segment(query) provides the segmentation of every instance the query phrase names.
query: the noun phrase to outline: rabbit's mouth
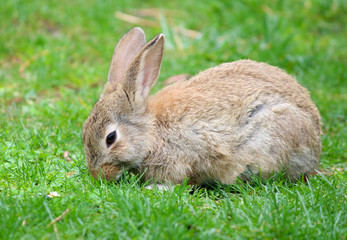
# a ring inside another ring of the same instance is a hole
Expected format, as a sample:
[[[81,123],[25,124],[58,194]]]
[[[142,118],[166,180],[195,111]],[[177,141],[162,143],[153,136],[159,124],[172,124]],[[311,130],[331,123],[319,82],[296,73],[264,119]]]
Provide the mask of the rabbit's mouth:
[[[108,181],[112,180],[116,180],[121,176],[122,172],[122,168],[120,166],[116,166],[108,163],[102,165],[101,168],[97,169],[90,169],[90,172],[92,176],[96,179],[100,178]]]
[[[90,169],[90,172],[92,176],[96,179],[100,178],[105,180],[107,181],[111,181],[113,180],[118,181],[124,174],[125,176],[125,172],[129,172],[135,175],[139,173],[139,168],[138,164],[127,164],[115,165],[111,163],[106,163],[101,166],[98,170],[96,169]]]

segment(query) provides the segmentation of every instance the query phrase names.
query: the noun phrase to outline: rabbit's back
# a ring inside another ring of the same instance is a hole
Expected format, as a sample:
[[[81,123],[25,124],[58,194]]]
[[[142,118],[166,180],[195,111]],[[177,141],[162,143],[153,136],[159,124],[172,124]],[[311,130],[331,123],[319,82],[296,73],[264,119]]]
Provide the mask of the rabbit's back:
[[[150,98],[149,105],[149,110],[159,117],[167,117],[169,121],[175,121],[176,118],[190,117],[213,118],[218,117],[221,113],[230,112],[232,117],[239,120],[243,115],[253,111],[254,105],[259,105],[260,102],[273,105],[279,103],[286,102],[309,114],[315,127],[320,131],[320,116],[317,108],[310,98],[308,91],[303,87],[291,76],[279,68],[263,63],[247,60],[240,60],[229,63],[225,63],[213,68],[204,71],[187,81],[177,83],[165,88]]]
[[[166,152],[160,152],[163,156],[152,156],[177,162],[177,166],[183,163],[188,167],[182,174],[194,180],[194,175],[204,178],[216,179],[224,183],[233,182],[237,176],[246,178],[250,171],[255,173],[261,170],[264,176],[273,171],[279,171],[282,167],[286,168],[289,176],[295,177],[302,173],[309,172],[315,168],[319,162],[320,148],[320,116],[306,89],[299,85],[295,79],[280,69],[269,65],[248,60],[242,60],[223,64],[200,73],[188,81],[174,84],[165,88],[149,99],[148,110],[156,117],[158,126],[161,130],[162,141],[171,143],[165,146]],[[183,179],[171,179],[170,174],[174,169],[168,169],[162,173],[164,178],[177,183]],[[196,179],[198,183],[204,180]]]

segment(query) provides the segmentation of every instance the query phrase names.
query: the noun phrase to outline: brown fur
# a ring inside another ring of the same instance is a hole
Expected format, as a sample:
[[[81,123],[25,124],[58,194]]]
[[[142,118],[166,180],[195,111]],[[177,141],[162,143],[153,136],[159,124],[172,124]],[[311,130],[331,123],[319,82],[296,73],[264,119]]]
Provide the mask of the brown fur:
[[[152,179],[161,182],[180,183],[189,178],[190,183],[198,185],[212,181],[218,181],[222,183],[233,183],[237,178],[246,179],[252,174],[257,174],[260,170],[262,178],[284,169],[289,178],[296,178],[302,174],[311,172],[318,167],[321,149],[320,133],[320,116],[306,89],[299,85],[295,79],[280,69],[269,65],[248,60],[242,60],[230,63],[225,63],[202,72],[188,81],[179,81],[163,89],[152,97],[147,96],[156,81],[159,74],[164,41],[164,35],[160,35],[141,48],[130,63],[121,67],[126,70],[121,77],[113,77],[118,69],[111,67],[117,65],[112,60],[108,81],[103,95],[84,124],[83,137],[87,163],[93,176],[97,177],[99,171],[107,180],[118,177],[122,169],[138,169],[145,180]],[[135,27],[118,44],[115,51],[126,55],[122,50],[126,44],[137,44],[144,36],[141,29]],[[110,147],[106,147],[105,138],[111,130],[116,130],[119,137]],[[122,59],[114,57],[118,62]]]

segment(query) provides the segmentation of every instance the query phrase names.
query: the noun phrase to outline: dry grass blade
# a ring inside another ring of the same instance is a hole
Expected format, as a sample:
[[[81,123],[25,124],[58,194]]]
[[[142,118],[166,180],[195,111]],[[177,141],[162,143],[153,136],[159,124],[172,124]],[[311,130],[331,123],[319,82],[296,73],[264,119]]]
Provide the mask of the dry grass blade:
[[[68,207],[62,214],[50,222],[47,227],[48,227],[53,224],[53,225],[57,222],[61,220],[70,210]]]
[[[45,49],[47,50],[44,50],[34,55],[29,59],[27,60],[22,64],[21,65],[19,69],[19,73],[21,78],[25,78],[24,72],[27,67],[34,61],[40,57],[43,56],[47,55],[49,52],[49,50]]]
[[[198,31],[193,30],[184,28],[182,27],[175,27],[175,30],[177,33],[187,37],[195,39],[196,38],[200,38],[202,35],[202,33]]]
[[[178,74],[180,75],[175,75],[168,78],[164,81],[164,85],[167,86],[174,83],[187,80],[188,79],[191,77],[189,74]]]
[[[158,22],[146,19],[131,15],[127,14],[117,11],[115,14],[115,16],[116,18],[126,22],[135,24],[150,27],[159,27],[160,25]]]
[[[58,229],[56,225],[57,224],[53,224],[54,231],[56,236],[56,240],[57,238],[59,240],[60,238],[59,239]]]
[[[157,19],[159,19],[161,14],[164,12],[166,12],[165,10],[152,8],[150,9],[141,9],[133,10],[132,12],[138,16],[143,17],[153,17]]]
[[[162,14],[169,15],[180,15],[181,12],[176,10],[161,9],[155,8],[151,8],[147,9],[140,9],[132,10],[132,14],[133,13],[138,16],[143,17],[153,17],[157,19],[160,19],[160,15]]]
[[[150,20],[143,18],[137,16],[149,16],[156,18],[158,20],[160,19],[160,15],[164,12],[165,13],[169,11],[158,9],[145,9],[141,10],[137,10],[133,12],[138,15],[136,16],[128,14],[118,11],[115,13],[115,17],[120,20],[130,23],[143,26],[150,27],[160,27],[160,23],[156,21]],[[179,46],[183,45],[182,44],[180,40],[177,36],[180,35],[186,36],[186,37],[194,39],[199,38],[203,35],[202,34],[201,32],[177,26],[176,27],[175,25],[174,30],[177,34],[174,35],[176,44]]]
[[[33,55],[28,59],[21,64],[19,69],[19,73],[21,78],[25,78],[25,71],[30,65],[31,64],[39,58],[47,55],[51,53],[51,52],[58,51],[64,51],[67,49],[60,47],[54,47],[56,48],[47,49],[40,51]]]

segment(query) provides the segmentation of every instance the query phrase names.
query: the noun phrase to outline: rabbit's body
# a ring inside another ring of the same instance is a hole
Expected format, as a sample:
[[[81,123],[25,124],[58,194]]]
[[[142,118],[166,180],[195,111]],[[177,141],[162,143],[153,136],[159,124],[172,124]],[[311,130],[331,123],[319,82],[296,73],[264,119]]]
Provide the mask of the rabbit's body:
[[[148,98],[149,90],[154,84],[159,73],[163,42],[162,34],[144,46],[132,58],[123,78],[111,77],[119,72],[111,69],[120,61],[114,58],[125,43],[129,43],[129,38],[137,40],[142,36],[140,30],[134,29],[122,38],[116,49],[104,94],[94,108],[84,126],[83,136],[88,166],[93,176],[97,178],[99,171],[107,179],[117,178],[123,169],[137,168],[145,180],[152,179],[161,182],[180,183],[189,177],[189,183],[197,185],[212,181],[218,181],[224,183],[233,183],[237,178],[246,179],[252,174],[261,173],[262,178],[283,169],[289,178],[295,178],[304,173],[310,173],[318,166],[321,148],[320,137],[320,118],[318,110],[311,100],[307,91],[298,84],[296,80],[278,68],[262,63],[246,60],[223,64],[205,71],[187,81],[180,81],[163,89],[153,96]],[[111,138],[115,133],[116,139]],[[154,67],[159,64],[159,69]]]
[[[153,135],[157,137],[152,151],[144,160],[141,168],[144,173],[144,177],[170,182],[179,183],[188,177],[191,183],[200,184],[209,181],[219,181],[223,183],[232,183],[237,177],[246,178],[251,172],[255,174],[261,171],[262,176],[267,177],[269,173],[277,172],[283,169],[291,177],[297,177],[301,174],[312,172],[319,162],[320,148],[320,122],[318,110],[310,100],[308,92],[302,87],[290,76],[280,69],[269,65],[248,60],[241,60],[235,62],[223,64],[205,71],[185,82],[179,82],[166,88],[149,98],[148,111],[153,117],[155,124]]]

